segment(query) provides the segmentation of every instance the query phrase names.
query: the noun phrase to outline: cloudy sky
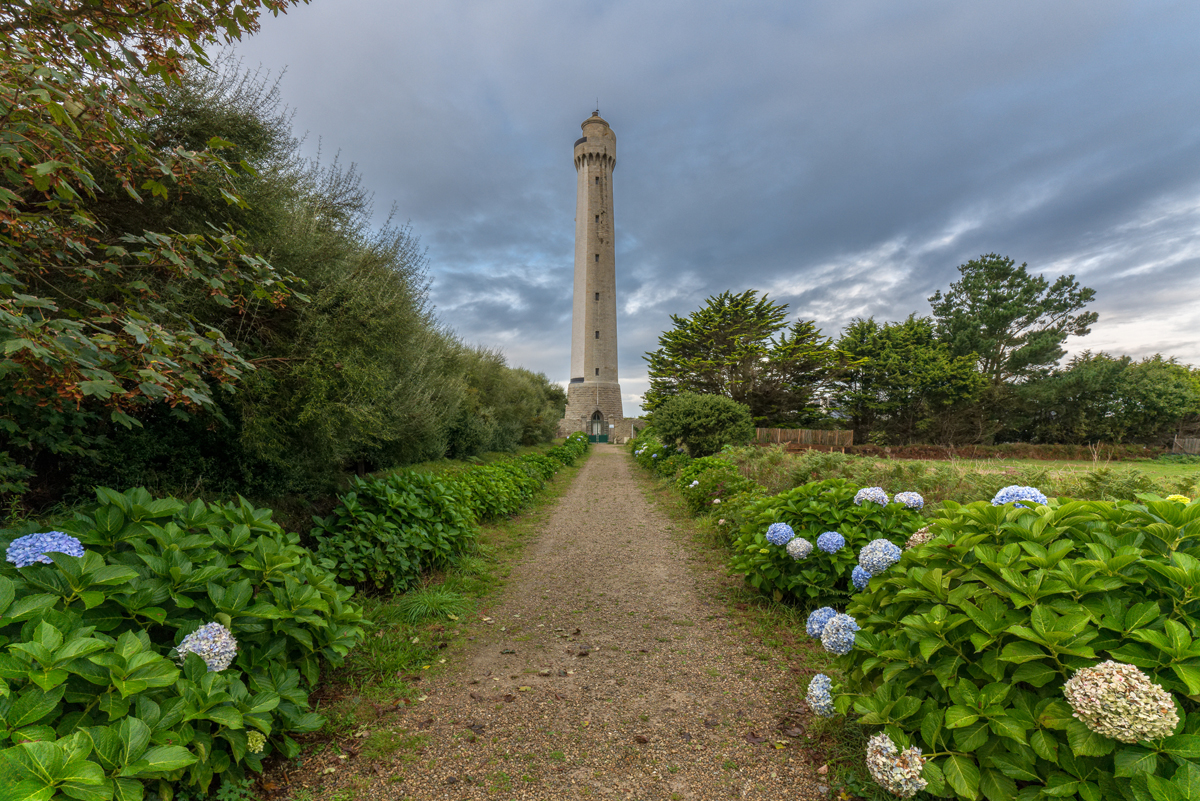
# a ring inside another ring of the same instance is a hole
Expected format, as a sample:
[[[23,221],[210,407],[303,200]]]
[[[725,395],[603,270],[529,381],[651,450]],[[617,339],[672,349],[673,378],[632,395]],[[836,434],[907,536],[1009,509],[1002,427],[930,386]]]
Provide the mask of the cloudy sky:
[[[1200,4],[1189,2],[882,0],[591,0],[315,0],[280,18],[264,18],[261,32],[237,47],[246,64],[284,73],[281,90],[311,153],[320,147],[358,165],[382,215],[392,206],[427,246],[438,314],[467,341],[502,348],[511,362],[565,382],[568,377],[575,190],[572,145],[596,103],[618,137],[614,185],[621,379],[627,414],[634,414],[646,385],[644,358],[674,314],[685,315],[722,290],[763,289],[834,337],[855,315],[891,319],[929,312],[928,296],[957,279],[957,265],[986,252],[1008,255],[1050,278],[1070,272],[1096,291],[1094,332],[1069,346],[1142,356],[1160,352],[1200,366]]]

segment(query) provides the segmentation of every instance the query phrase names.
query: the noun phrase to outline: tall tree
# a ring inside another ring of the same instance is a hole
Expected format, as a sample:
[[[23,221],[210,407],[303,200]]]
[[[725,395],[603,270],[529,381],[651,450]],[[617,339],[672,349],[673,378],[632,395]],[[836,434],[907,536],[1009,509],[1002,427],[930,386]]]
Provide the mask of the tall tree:
[[[669,398],[684,392],[725,396],[748,406],[757,425],[805,425],[822,418],[819,400],[825,387],[843,365],[842,355],[811,321],[800,320],[787,324],[787,304],[773,302],[753,289],[736,295],[728,291],[708,298],[704,306],[686,317],[672,315],[673,328],[659,336],[659,349],[646,354],[651,384],[642,404],[651,412]]]
[[[125,426],[137,423],[131,412],[156,403],[183,410],[214,407],[213,387],[227,386],[251,367],[223,333],[162,302],[183,286],[197,287],[235,311],[255,303],[284,304],[293,293],[291,278],[248,250],[235,232],[226,228],[191,234],[106,230],[87,206],[100,190],[99,176],[107,173],[130,198],[169,197],[199,177],[235,173],[224,141],[216,140],[196,149],[162,147],[147,136],[145,122],[159,113],[161,105],[148,80],[175,81],[189,62],[205,63],[204,47],[256,31],[261,12],[282,13],[300,0],[13,0],[0,7],[0,326],[0,374],[4,407],[0,420],[0,489],[19,489],[28,472],[10,452],[39,444],[66,452],[83,448],[77,437],[83,415],[103,410]],[[228,203],[242,203],[229,184],[222,195]]]
[[[1087,335],[1098,314],[1081,310],[1094,298],[1094,290],[1079,285],[1073,275],[1059,276],[1052,284],[1040,275],[1030,275],[1024,262],[1018,267],[1012,258],[988,254],[958,267],[961,277],[944,295],[940,290],[930,297],[939,338],[948,343],[956,357],[976,353],[980,370],[993,385],[1018,382],[1049,368],[1064,355],[1063,344],[1069,335]]]
[[[962,407],[976,400],[984,382],[983,376],[975,371],[975,355],[953,356],[948,345],[936,339],[932,319],[910,315],[905,321],[880,324],[873,319],[856,319],[846,328],[837,344],[839,349],[859,362],[837,378],[833,392],[834,405],[849,419],[858,441],[865,441],[873,434],[895,444],[906,444],[923,438],[952,443],[961,433],[953,423]]]

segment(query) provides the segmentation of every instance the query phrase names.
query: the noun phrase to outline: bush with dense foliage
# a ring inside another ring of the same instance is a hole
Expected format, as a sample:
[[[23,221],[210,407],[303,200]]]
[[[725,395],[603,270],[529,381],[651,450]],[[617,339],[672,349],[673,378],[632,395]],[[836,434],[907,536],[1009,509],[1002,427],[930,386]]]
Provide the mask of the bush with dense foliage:
[[[932,522],[932,540],[906,551],[899,565],[873,581],[845,610],[861,625],[853,651],[838,660],[844,677],[835,702],[839,712],[854,711],[862,724],[880,727],[899,747],[917,745],[924,751],[927,791],[939,797],[994,800],[1060,798],[1088,801],[1170,801],[1195,797],[1200,766],[1200,625],[1200,503],[1148,499],[1144,503],[1076,502],[994,506],[983,501],[963,506],[947,502],[945,516]],[[1125,685],[1076,685],[1075,709],[1063,690],[1068,680],[1096,681],[1080,673],[1108,660],[1137,667],[1170,696],[1163,706],[1148,689],[1123,699]],[[1158,730],[1148,742],[1131,733],[1119,740],[1105,734]]]
[[[443,569],[477,548],[477,522],[514,514],[528,504],[560,466],[573,464],[588,448],[587,436],[577,433],[544,454],[535,453],[484,465],[472,465],[461,470],[436,475],[414,470],[402,470],[383,476],[353,479],[350,491],[339,496],[339,505],[326,518],[315,518],[311,536],[317,541],[319,558],[341,579],[357,586],[385,591],[403,591],[413,585],[425,571]]]
[[[65,536],[51,538],[32,525],[0,533],[0,647],[0,743],[0,788],[12,798],[141,799],[144,785],[169,800],[174,782],[204,792],[215,776],[243,776],[246,767],[258,772],[269,753],[295,757],[300,748],[290,735],[319,729],[324,719],[309,708],[307,696],[325,664],[336,666],[362,636],[360,608],[350,603],[351,588],[339,585],[298,541],[271,521],[271,512],[243,502],[223,505],[153,498],[142,489],[122,493],[98,488],[97,503],[56,526]],[[73,552],[38,556],[47,545]]]
[[[695,515],[706,513],[724,515],[724,504],[732,497],[753,488],[753,482],[742,476],[731,462],[714,457],[702,457],[691,461],[679,471],[676,487],[682,496],[689,511]]]
[[[402,591],[414,584],[423,571],[447,566],[456,558],[473,550],[476,544],[475,516],[472,511],[467,491],[452,480],[411,470],[403,470],[384,477],[354,478],[349,492],[339,496],[339,504],[330,516],[315,519],[312,535],[318,543],[317,554],[342,580],[355,585],[389,591]]]
[[[858,561],[861,549],[873,540],[883,539],[900,546],[924,524],[918,512],[895,502],[882,506],[869,502],[855,504],[858,487],[844,480],[832,479],[804,485],[754,502],[745,511],[744,520],[732,545],[730,570],[744,575],[750,585],[777,600],[788,599],[807,605],[817,601],[843,601],[853,593],[851,574]],[[774,523],[790,526],[796,538],[809,542],[809,553],[798,560],[784,543],[769,542],[768,530]],[[815,546],[820,536],[827,532],[840,534],[845,544],[831,554]]]
[[[666,399],[653,411],[652,420],[657,436],[667,445],[683,445],[691,457],[702,457],[718,453],[725,445],[743,445],[753,439],[755,430],[749,407],[723,395],[703,395],[691,392],[684,392]]]

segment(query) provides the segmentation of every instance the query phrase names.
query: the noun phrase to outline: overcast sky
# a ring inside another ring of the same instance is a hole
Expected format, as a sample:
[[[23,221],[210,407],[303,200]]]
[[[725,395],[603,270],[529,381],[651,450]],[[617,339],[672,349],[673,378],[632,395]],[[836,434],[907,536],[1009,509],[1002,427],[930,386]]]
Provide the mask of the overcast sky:
[[[261,32],[237,47],[247,66],[283,72],[282,93],[310,153],[340,151],[342,161],[358,164],[382,214],[394,205],[428,249],[438,315],[467,341],[502,348],[511,363],[568,380],[575,188],[572,146],[596,103],[618,137],[614,195],[621,380],[627,414],[634,415],[647,384],[643,352],[653,349],[671,314],[686,315],[723,290],[763,289],[834,338],[855,315],[892,320],[929,312],[928,296],[957,279],[957,265],[986,252],[1007,255],[1050,278],[1069,272],[1095,291],[1099,323],[1069,346],[1140,357],[1160,352],[1200,366],[1200,4],[1189,2],[871,1],[547,0],[316,0],[279,18],[265,17]]]

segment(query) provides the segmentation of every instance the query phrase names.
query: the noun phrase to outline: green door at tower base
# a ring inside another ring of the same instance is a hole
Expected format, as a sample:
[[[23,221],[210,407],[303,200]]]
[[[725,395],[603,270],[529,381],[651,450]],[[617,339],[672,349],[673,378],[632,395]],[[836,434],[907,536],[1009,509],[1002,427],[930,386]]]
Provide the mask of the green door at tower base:
[[[608,443],[608,434],[602,434],[600,435],[589,435],[589,442],[594,443]]]

